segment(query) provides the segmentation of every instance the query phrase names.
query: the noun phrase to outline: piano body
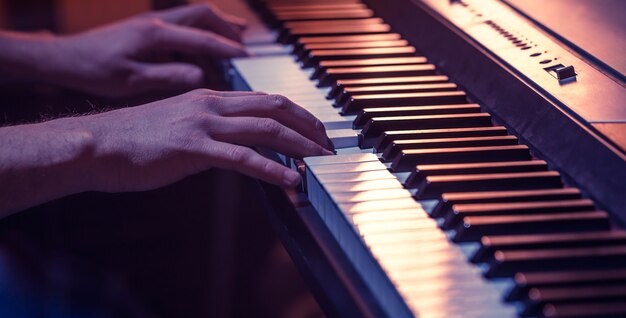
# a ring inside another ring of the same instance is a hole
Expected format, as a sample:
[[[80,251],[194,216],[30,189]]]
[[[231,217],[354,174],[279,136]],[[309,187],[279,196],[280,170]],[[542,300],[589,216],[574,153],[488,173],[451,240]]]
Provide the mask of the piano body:
[[[594,16],[583,1],[554,1],[561,4],[511,0],[402,0],[394,1],[372,0],[269,0],[249,2],[268,29],[260,33],[255,25],[246,41],[255,57],[235,60],[229,74],[235,89],[257,90],[285,95],[321,119],[335,145],[337,156],[296,159],[266,152],[304,175],[302,190],[283,190],[265,185],[273,221],[281,239],[329,316],[410,317],[626,317],[626,160],[626,96],[623,53],[587,45],[568,35],[572,28],[552,28],[556,24],[576,24],[587,33],[601,32],[599,24],[576,20],[582,16]],[[622,21],[613,32],[594,38],[615,49],[624,48]],[[597,1],[607,5],[617,18],[626,8],[620,1]]]

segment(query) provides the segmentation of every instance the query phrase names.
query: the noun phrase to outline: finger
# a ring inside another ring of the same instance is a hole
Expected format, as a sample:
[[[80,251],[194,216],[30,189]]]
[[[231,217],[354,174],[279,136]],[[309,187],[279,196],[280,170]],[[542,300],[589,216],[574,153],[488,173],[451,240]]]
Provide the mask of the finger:
[[[311,156],[332,155],[333,153],[289,128],[272,119],[267,118],[245,117],[221,117],[217,124],[214,119],[209,122],[211,126],[206,128],[210,131],[211,138],[219,141],[254,147],[266,147],[295,158],[301,158]]]
[[[190,54],[204,54],[221,58],[227,58],[248,56],[248,54],[242,45],[212,32],[166,23],[162,23],[156,33],[154,44],[156,49],[180,52]]]
[[[236,98],[221,100],[219,105],[212,105],[213,109],[216,109],[220,115],[232,117],[238,116],[253,117],[270,118],[275,120],[295,131],[307,138],[328,149],[333,150],[333,146],[326,134],[324,126],[316,117],[306,110],[285,97],[280,95],[267,95],[263,96],[244,96]]]
[[[263,180],[267,182],[285,187],[294,187],[300,183],[300,177],[298,173],[280,164],[262,156],[250,148],[216,141],[209,141],[205,147],[206,154],[212,159],[214,167],[238,171],[249,176]]]
[[[155,15],[165,21],[175,24],[209,29],[225,37],[238,42],[240,41],[240,37],[239,33],[242,29],[241,25],[245,25],[245,20],[228,15],[224,13],[215,6],[207,4],[195,4],[193,5],[182,6],[167,10],[156,12]]]
[[[200,87],[204,84],[204,75],[202,70],[195,65],[183,63],[165,63],[159,64],[139,63],[135,63],[135,70],[134,74],[130,76],[128,85],[138,90],[147,91],[162,89],[190,89]]]
[[[200,89],[202,90],[198,90],[198,93],[202,95],[210,96],[225,97],[237,97],[254,96],[258,96],[267,95],[267,93],[255,91],[219,91],[207,89]]]

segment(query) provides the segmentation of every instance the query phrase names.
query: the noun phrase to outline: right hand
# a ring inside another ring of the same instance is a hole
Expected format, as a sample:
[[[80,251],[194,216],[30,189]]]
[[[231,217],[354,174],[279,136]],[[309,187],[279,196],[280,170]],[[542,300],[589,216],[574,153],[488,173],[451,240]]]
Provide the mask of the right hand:
[[[295,187],[300,181],[298,173],[259,154],[249,147],[267,147],[296,158],[331,154],[332,144],[326,135],[323,124],[310,113],[283,96],[252,92],[222,92],[200,89],[175,97],[140,106],[126,108],[84,117],[61,119],[45,123],[70,126],[89,132],[93,137],[94,144],[92,153],[97,163],[92,190],[112,192],[149,190],[174,182],[187,176],[214,167],[235,170],[283,187]]]

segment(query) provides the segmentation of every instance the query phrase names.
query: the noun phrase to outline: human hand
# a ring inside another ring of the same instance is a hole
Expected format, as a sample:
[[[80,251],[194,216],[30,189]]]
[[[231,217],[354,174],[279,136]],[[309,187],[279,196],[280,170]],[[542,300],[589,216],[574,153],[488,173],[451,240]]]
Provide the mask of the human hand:
[[[236,170],[250,176],[284,187],[293,187],[299,183],[299,174],[282,165],[260,155],[249,147],[266,147],[297,158],[308,156],[330,155],[332,145],[321,122],[304,109],[282,96],[250,92],[219,92],[207,90],[195,90],[186,94],[152,103],[84,117],[67,119],[75,121],[73,125],[89,131],[94,140],[93,155],[97,162],[94,172],[92,190],[112,192],[146,190],[159,187],[212,167]]]
[[[161,57],[177,54],[184,56],[198,56],[204,58],[225,58],[246,56],[247,52],[239,42],[239,34],[244,28],[243,20],[228,15],[209,5],[189,5],[162,11],[153,12],[138,16],[116,23],[74,35],[58,37],[52,41],[51,60],[40,62],[51,63],[50,80],[83,91],[97,95],[116,98],[156,91],[165,91],[185,90],[201,87],[204,82],[204,75],[201,68],[190,63],[174,62],[161,62]]]

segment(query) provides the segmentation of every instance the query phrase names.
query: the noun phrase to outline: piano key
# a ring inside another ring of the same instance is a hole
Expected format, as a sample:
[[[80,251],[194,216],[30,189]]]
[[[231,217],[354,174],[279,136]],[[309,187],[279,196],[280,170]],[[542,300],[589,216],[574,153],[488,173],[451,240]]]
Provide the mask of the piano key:
[[[356,182],[343,182],[329,183],[325,184],[325,187],[328,192],[351,192],[371,190],[382,189],[402,188],[401,183],[396,180],[397,179],[391,179],[372,180]]]
[[[307,166],[312,166],[330,164],[353,163],[360,162],[377,161],[379,160],[376,155],[372,154],[360,153],[362,154],[345,155],[327,156],[311,157],[307,157],[303,159]]]
[[[410,198],[406,198],[404,199],[385,200],[375,201],[370,201],[354,203],[344,204],[340,204],[339,206],[342,212],[347,215],[352,215],[352,214],[385,209],[414,209],[418,212],[422,207],[414,199]]]
[[[473,192],[443,193],[440,202],[431,214],[434,217],[438,217],[444,214],[450,209],[453,204],[480,203],[509,202],[544,201],[577,199],[581,197],[580,189],[572,188],[558,188],[554,189],[527,190],[507,191],[493,191]],[[521,161],[524,162],[535,162],[534,161]]]
[[[316,70],[324,70],[328,68],[356,67],[369,66],[394,65],[419,64],[427,63],[427,59],[425,57],[417,56],[413,56],[409,57],[385,58],[358,59],[344,60],[339,60],[321,61],[319,65],[316,68]]]
[[[377,117],[408,116],[415,116],[434,115],[449,114],[476,113],[480,112],[480,106],[476,104],[456,104],[454,105],[442,105],[420,106],[406,106],[390,107],[368,108],[363,109],[356,117],[355,121],[353,123],[353,128],[361,128],[367,124],[372,118]]]
[[[453,205],[450,213],[443,215],[444,221],[442,227],[448,229],[454,227],[465,217],[489,215],[506,215],[529,214],[554,213],[560,213],[582,211],[594,211],[594,205],[592,201],[588,199],[577,199],[575,200],[551,201],[528,202],[496,203],[464,204]]]
[[[494,173],[482,174],[428,176],[416,186],[417,192],[416,197],[422,198],[434,198],[439,197],[442,193],[447,192],[481,191],[502,190],[513,190],[536,189],[553,188],[562,186],[561,178],[559,173],[555,171],[539,171],[535,172]],[[510,207],[532,205],[529,203],[485,203],[486,204],[461,205],[453,206],[453,213],[459,213],[462,208],[466,211],[471,211],[483,209],[483,208],[504,206],[510,204]],[[553,202],[542,202],[537,205],[543,204],[547,205],[554,204]]]
[[[530,172],[535,171],[547,171],[548,167],[546,162],[542,160],[529,160],[527,161],[493,162],[483,163],[442,164],[428,165],[418,165],[411,173],[405,182],[406,188],[413,188],[423,181],[427,176],[442,175],[480,174],[489,173]]]
[[[357,147],[358,143],[358,137],[355,131],[351,129],[334,129],[330,130],[327,130],[327,134],[329,138],[332,142],[336,150],[337,149],[352,147]]]
[[[346,25],[369,24],[383,24],[384,21],[380,18],[368,18],[364,19],[348,19],[326,20],[320,20],[298,21],[290,21],[286,22],[282,25],[282,29],[289,29],[303,27],[316,27],[339,26]]]
[[[318,78],[318,87],[323,87],[330,86],[338,80],[370,78],[375,77],[387,77],[410,76],[416,76],[435,75],[435,65],[422,63],[420,64],[392,65],[354,67],[332,68],[327,68]]]
[[[323,43],[334,43],[359,42],[378,41],[397,40],[401,39],[401,35],[396,33],[382,33],[378,34],[355,35],[341,36],[320,36],[316,37],[312,36],[300,37],[295,45],[300,47],[306,44]]]
[[[437,83],[433,84],[416,84],[394,85],[371,86],[351,87],[344,88],[340,94],[336,98],[336,102],[338,105],[346,102],[350,98],[355,95],[378,94],[400,93],[423,92],[453,91],[458,88],[456,84],[450,83]]]
[[[347,203],[362,202],[370,200],[388,200],[395,199],[410,198],[411,194],[405,189],[381,189],[379,190],[374,190],[355,192],[343,192],[335,193],[331,192],[330,195],[334,202],[339,203]]]
[[[508,301],[512,301],[521,300],[528,292],[531,288],[542,287],[552,287],[583,286],[591,286],[601,284],[622,284],[626,283],[626,269],[616,269],[614,270],[600,270],[578,271],[537,272],[525,272],[515,274],[514,279],[515,284],[506,295],[505,298]],[[609,232],[599,232],[602,233],[611,233]]]
[[[453,238],[454,242],[461,242],[478,241],[482,236],[497,235],[527,234],[550,233],[579,232],[602,231],[610,229],[610,225],[607,212],[602,211],[595,211],[591,212],[531,215],[482,216],[468,217],[464,218],[462,223],[457,226]]]
[[[393,77],[385,77],[361,79],[339,80],[335,83],[333,85],[328,95],[328,99],[333,99],[341,93],[343,89],[349,87],[372,86],[394,85],[405,84],[415,84],[438,83],[444,83],[448,81],[448,77],[443,75],[433,75],[431,76],[415,76]],[[323,61],[319,63],[325,62]]]
[[[502,277],[511,276],[518,272],[546,271],[567,270],[602,269],[607,269],[624,268],[626,261],[626,245],[619,246],[590,247],[580,248],[569,248],[534,250],[496,251],[488,263],[488,268],[485,274],[488,277]]]
[[[349,25],[333,27],[334,26],[311,28],[295,28],[291,29],[280,38],[279,37],[279,42],[286,44],[290,44],[296,42],[298,38],[307,36],[320,36],[343,35],[356,35],[375,34],[389,32],[391,29],[389,25],[385,24],[361,25],[356,25],[347,26]],[[324,52],[328,50],[320,50]],[[309,53],[312,55],[314,51]]]
[[[373,211],[356,214],[351,217],[354,224],[362,224],[383,222],[393,220],[393,221],[402,220],[411,220],[422,219],[425,217],[418,212],[411,210],[397,210],[393,211],[387,210],[382,211]],[[446,237],[442,232],[435,232],[439,234],[433,235],[423,236],[419,242],[436,240],[441,241]],[[375,245],[380,246],[385,245],[385,243],[375,242]],[[416,239],[411,241],[402,241],[405,242],[416,242]],[[398,244],[397,240],[393,245]]]
[[[347,101],[340,105],[344,114],[353,114],[365,108],[388,106],[411,106],[434,105],[449,104],[466,103],[466,94],[462,91],[441,91],[439,92],[422,92],[408,93],[386,94],[352,95]]]
[[[369,180],[392,179],[396,178],[386,170],[377,170],[375,171],[353,172],[342,173],[328,174],[317,175],[318,180],[323,183],[332,182],[346,182],[365,181]]]
[[[378,41],[356,42],[346,42],[324,43],[318,43],[306,44],[299,48],[294,49],[294,54],[301,59],[309,54],[313,50],[341,49],[349,49],[372,48],[402,47],[408,46],[410,44],[405,40],[389,40],[385,41]],[[313,76],[312,78],[318,78]]]
[[[447,114],[439,115],[407,116],[375,117],[369,120],[360,133],[364,137],[359,137],[364,142],[368,139],[378,139],[384,131],[414,129],[432,129],[453,128],[480,127],[491,126],[491,116],[486,113],[470,113],[466,114]]]
[[[323,9],[367,9],[367,5],[360,3],[327,3],[323,4],[317,3],[299,4],[294,2],[287,4],[276,4],[270,3],[266,4],[267,8],[268,9],[273,12],[294,11],[311,11]]]
[[[422,139],[408,140],[399,140],[395,141],[391,144],[383,151],[382,158],[389,161],[396,157],[404,150],[420,149],[443,148],[479,147],[494,146],[499,146],[514,145],[518,144],[518,139],[513,136],[490,136],[486,137],[475,137],[453,138]]]
[[[546,304],[563,303],[580,303],[596,301],[626,301],[626,285],[599,285],[601,286],[571,287],[564,288],[554,287],[546,287],[534,288],[529,291],[526,301],[526,306],[521,314],[524,316],[538,315]]]
[[[593,302],[577,304],[573,304],[569,303],[565,304],[547,304],[542,310],[540,317],[559,318],[590,317],[622,317],[626,316],[626,305],[623,301],[613,302],[605,302]]]
[[[382,170],[386,170],[386,166],[379,161],[368,161],[364,162],[355,162],[343,163],[312,166],[310,168],[315,175],[326,174],[339,173],[356,172],[369,171]]]
[[[485,127],[454,128],[436,129],[408,130],[396,130],[386,131],[376,140],[372,142],[365,142],[365,140],[359,140],[359,146],[366,148],[373,147],[377,150],[382,150],[386,148],[388,144],[396,140],[417,139],[451,138],[466,137],[497,136],[502,136],[507,135],[507,131],[505,127],[501,126],[489,126]],[[470,106],[474,104],[466,104]]]
[[[417,149],[413,150],[402,150],[400,154],[393,160],[390,167],[392,171],[412,171],[417,165],[432,164],[463,163],[490,162],[517,161],[527,160],[531,159],[530,153],[528,147],[524,145],[512,145],[510,146],[474,147],[460,148]]]
[[[275,16],[276,20],[281,22],[292,21],[321,20],[348,19],[356,19],[373,17],[373,12],[368,9],[341,9],[337,10],[330,10],[290,11],[292,12],[284,11],[276,11]]]
[[[360,59],[381,58],[404,57],[414,56],[416,51],[414,47],[410,46],[406,46],[404,47],[380,48],[345,49],[327,50],[313,50],[305,57],[302,60],[304,67],[309,67],[313,66],[321,61],[332,60],[347,60],[359,58]]]

